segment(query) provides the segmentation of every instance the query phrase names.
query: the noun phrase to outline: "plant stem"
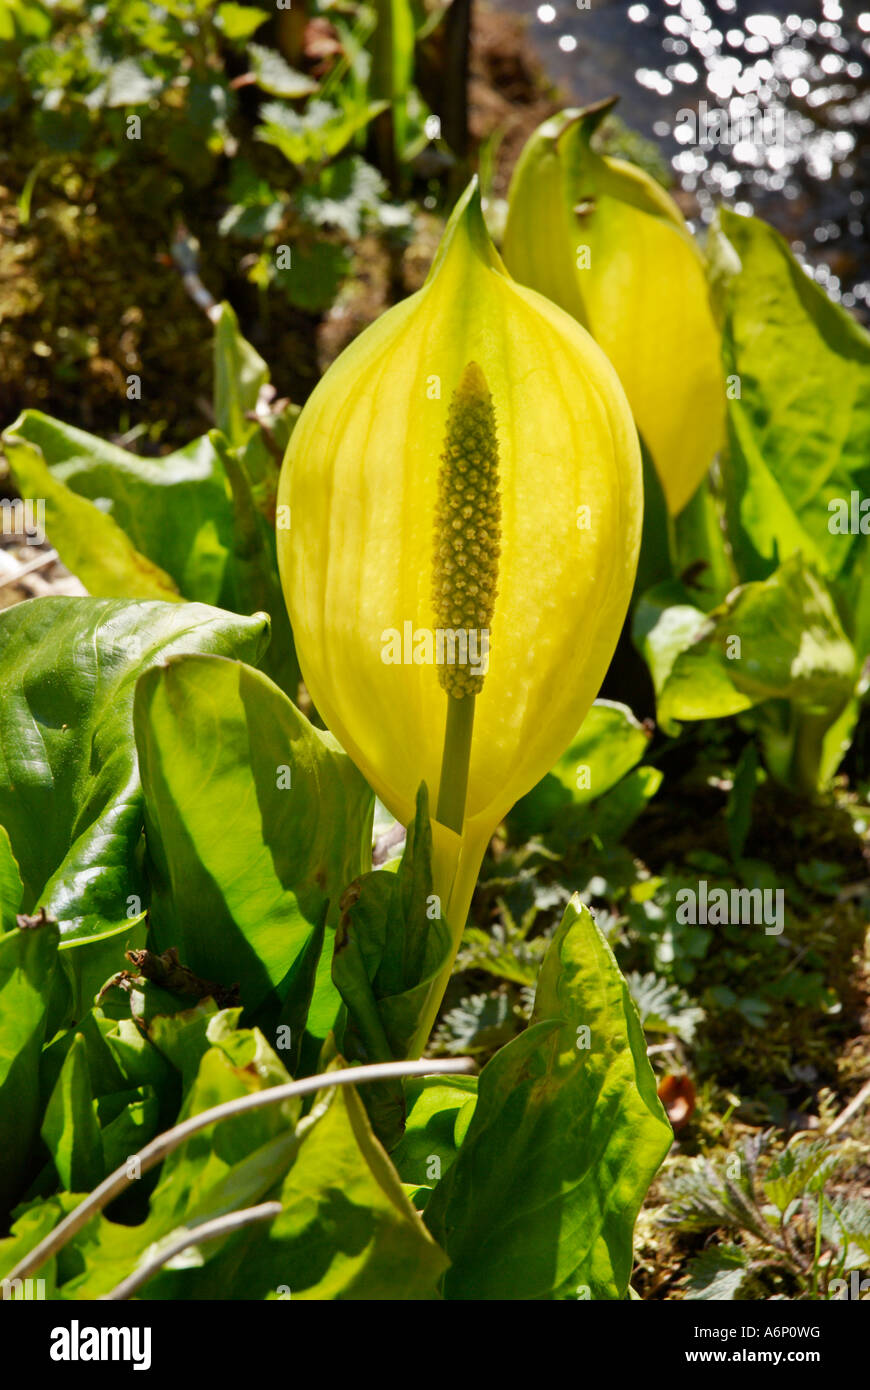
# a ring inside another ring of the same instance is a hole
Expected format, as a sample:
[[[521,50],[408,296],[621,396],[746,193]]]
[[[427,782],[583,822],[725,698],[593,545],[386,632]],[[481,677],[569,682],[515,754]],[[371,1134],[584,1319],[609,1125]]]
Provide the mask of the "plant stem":
[[[198,1246],[261,1221],[271,1220],[280,1215],[283,1209],[280,1202],[272,1201],[253,1207],[229,1213],[192,1228],[148,1257],[128,1276],[118,1284],[107,1294],[100,1296],[100,1301],[121,1301],[127,1299],[154,1276],[163,1266],[180,1253],[194,1246]]]
[[[448,693],[446,725],[436,819],[456,833],[461,834],[464,819],[468,780],[475,705],[475,695],[466,695],[458,698]]]
[[[354,1067],[308,1077],[238,1098],[192,1116],[173,1128],[157,1136],[136,1155],[129,1157],[100,1184],[9,1272],[7,1279],[22,1278],[39,1268],[119,1194],[193,1134],[219,1121],[323,1089],[397,1077],[449,1073],[467,1074],[475,1070],[472,1058],[428,1061],[399,1061]]]

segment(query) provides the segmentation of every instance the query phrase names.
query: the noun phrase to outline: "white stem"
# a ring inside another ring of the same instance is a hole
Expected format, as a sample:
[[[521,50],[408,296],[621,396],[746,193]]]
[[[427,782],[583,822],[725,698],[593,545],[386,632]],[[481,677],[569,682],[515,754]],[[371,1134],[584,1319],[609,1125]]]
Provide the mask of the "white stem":
[[[470,1057],[458,1059],[397,1061],[349,1068],[305,1078],[229,1101],[193,1116],[155,1138],[136,1155],[130,1157],[101,1183],[9,1272],[7,1279],[22,1278],[38,1269],[114,1198],[193,1134],[217,1122],[323,1089],[408,1076],[473,1072],[475,1063]]]

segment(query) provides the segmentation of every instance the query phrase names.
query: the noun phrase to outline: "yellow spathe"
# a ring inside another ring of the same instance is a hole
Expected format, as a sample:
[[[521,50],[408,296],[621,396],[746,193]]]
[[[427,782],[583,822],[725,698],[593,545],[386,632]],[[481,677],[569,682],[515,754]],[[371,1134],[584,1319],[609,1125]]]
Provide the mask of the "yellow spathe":
[[[528,141],[512,178],[504,243],[505,264],[517,279],[549,296],[587,327],[615,366],[659,475],[670,513],[677,514],[693,495],[724,439],[725,404],[719,334],[713,318],[703,259],[676,204],[649,174],[624,161],[597,154],[589,139],[609,103],[586,111],[568,110],[544,123]]]
[[[486,842],[513,803],[541,779],[573,737],[597,692],[618,638],[633,586],[642,520],[641,463],[636,432],[624,391],[602,351],[573,317],[508,276],[486,233],[474,184],[454,211],[425,287],[369,327],[328,370],[299,417],[281,474],[278,505],[289,509],[291,525],[278,531],[279,564],[302,672],[318,711],[389,809],[405,825],[412,818],[418,785],[425,780],[433,814],[438,792],[448,699],[434,664],[384,661],[398,646],[388,635],[432,628],[438,482],[451,398],[470,363],[478,365],[492,398],[498,447],[499,552],[487,674],[476,697],[465,819],[461,836],[435,823],[435,887],[458,941]]]

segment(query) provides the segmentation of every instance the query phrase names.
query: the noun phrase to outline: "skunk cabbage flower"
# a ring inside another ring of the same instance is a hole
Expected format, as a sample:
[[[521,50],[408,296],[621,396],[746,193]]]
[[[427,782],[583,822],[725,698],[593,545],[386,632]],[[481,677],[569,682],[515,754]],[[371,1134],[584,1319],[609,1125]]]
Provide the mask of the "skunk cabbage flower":
[[[585,325],[614,365],[630,402],[639,431],[653,459],[671,515],[680,511],[695,491],[724,439],[725,402],[719,337],[711,309],[703,259],[676,204],[653,178],[628,162],[595,153],[590,144],[591,135],[613,101],[583,110],[568,110],[545,122],[528,141],[512,178],[503,250],[505,262],[514,278],[548,296]]]
[[[598,690],[617,640],[633,586],[642,517],[640,449],[626,397],[605,355],[573,318],[535,292],[512,282],[490,242],[472,184],[453,214],[424,288],[386,313],[345,350],[317,386],[296,424],[282,471],[278,497],[280,569],[303,676],[322,717],[399,822],[412,820],[419,783],[426,782],[433,823],[435,891],[458,944],[486,842],[515,801],[539,781],[573,737]]]

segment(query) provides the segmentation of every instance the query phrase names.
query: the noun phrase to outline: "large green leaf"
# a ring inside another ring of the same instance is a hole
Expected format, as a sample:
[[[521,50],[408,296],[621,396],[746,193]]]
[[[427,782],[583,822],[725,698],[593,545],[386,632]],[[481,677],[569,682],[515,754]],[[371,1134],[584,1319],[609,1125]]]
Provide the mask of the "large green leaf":
[[[625,1299],[631,1270],[633,1226],[640,1204],[671,1140],[634,1005],[608,945],[579,899],[571,900],[542,966],[531,1027],[497,1053],[480,1074],[476,1108],[459,1154],[427,1204],[425,1221],[452,1261],[443,1281],[448,1299]]]
[[[17,1199],[28,1175],[28,1165],[40,1122],[39,1060],[46,1029],[46,1019],[53,974],[56,968],[58,932],[53,924],[13,929],[0,936],[0,1226],[10,1205]]]
[[[181,652],[211,652],[257,658],[267,635],[263,616],[246,618],[197,604],[176,604],[46,596],[15,606],[0,615],[0,823],[7,829],[25,887],[24,910],[43,904],[59,922],[64,945],[126,930],[144,905],[145,889],[137,863],[143,811],[132,724],[134,684],[143,671]]]
[[[618,782],[644,755],[650,734],[626,706],[600,699],[592,706],[572,743],[544,779],[515,805],[508,818],[511,829],[516,834],[527,838],[546,829],[562,811],[569,807],[583,805],[602,795]]]
[[[292,986],[310,993],[314,970],[297,969],[307,950],[319,946],[327,915],[335,923],[341,890],[362,871],[369,853],[373,796],[361,776],[330,734],[316,730],[268,678],[240,663],[190,657],[148,671],[136,689],[135,728],[146,803],[146,832],[153,885],[151,923],[158,950],[175,945],[186,966],[227,986],[238,983],[245,1008],[296,1009],[299,1001],[290,996]],[[338,999],[333,990],[332,1020]]]
[[[782,237],[765,223],[723,210],[712,238],[724,319],[725,369],[739,384],[739,395],[729,391],[729,445],[724,475],[729,532],[740,577],[745,580],[765,578],[786,557],[799,550],[829,578],[840,577],[854,594],[858,568],[866,564],[867,543],[860,533],[839,534],[830,507],[838,498],[849,503],[853,490],[866,497],[870,491],[870,336],[805,274]]]

